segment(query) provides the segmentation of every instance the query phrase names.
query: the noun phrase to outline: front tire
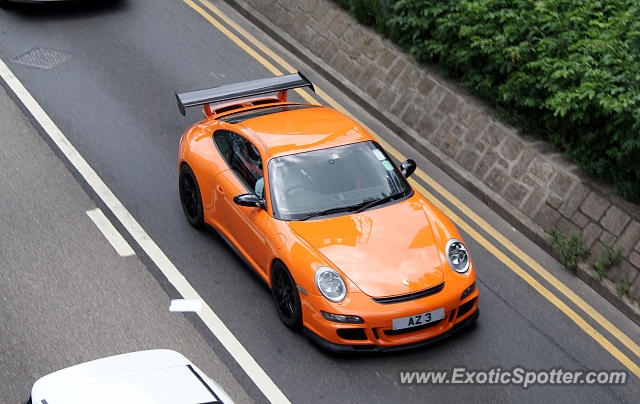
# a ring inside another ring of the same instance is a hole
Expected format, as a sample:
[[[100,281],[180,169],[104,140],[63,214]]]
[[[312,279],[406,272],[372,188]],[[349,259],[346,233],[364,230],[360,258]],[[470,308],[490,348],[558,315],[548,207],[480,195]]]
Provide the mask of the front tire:
[[[292,329],[300,330],[302,322],[302,315],[300,297],[297,287],[293,278],[285,266],[281,263],[276,263],[272,271],[271,280],[271,287],[273,300],[280,319],[286,326]]]
[[[188,222],[195,228],[200,230],[204,228],[204,218],[201,194],[195,175],[190,167],[186,163],[181,166],[179,177],[179,191],[182,208]]]

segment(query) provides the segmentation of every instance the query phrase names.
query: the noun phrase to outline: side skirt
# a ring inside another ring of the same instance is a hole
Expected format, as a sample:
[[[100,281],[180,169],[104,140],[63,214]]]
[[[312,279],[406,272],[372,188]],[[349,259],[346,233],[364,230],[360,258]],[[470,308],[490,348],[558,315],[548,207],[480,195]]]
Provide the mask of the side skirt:
[[[214,227],[209,224],[205,225],[210,229],[217,233],[218,235],[230,248],[242,261],[258,275],[261,280],[266,283],[269,288],[270,286],[268,281],[266,278],[266,274],[256,268],[234,244],[220,231]]]

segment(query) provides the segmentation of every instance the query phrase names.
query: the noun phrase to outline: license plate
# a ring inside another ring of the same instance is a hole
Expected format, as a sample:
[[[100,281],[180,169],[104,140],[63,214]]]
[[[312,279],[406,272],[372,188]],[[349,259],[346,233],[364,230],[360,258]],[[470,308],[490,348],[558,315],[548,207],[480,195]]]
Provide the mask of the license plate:
[[[392,320],[393,330],[397,330],[410,328],[428,324],[443,319],[445,315],[444,308],[440,308],[429,312],[401,318],[397,318]]]

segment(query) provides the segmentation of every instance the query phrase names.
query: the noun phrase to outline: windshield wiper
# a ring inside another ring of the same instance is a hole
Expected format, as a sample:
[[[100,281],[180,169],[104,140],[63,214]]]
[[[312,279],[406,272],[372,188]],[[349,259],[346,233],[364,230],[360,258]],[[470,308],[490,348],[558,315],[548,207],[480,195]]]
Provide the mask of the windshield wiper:
[[[306,216],[298,220],[303,221],[315,217],[334,213],[345,212],[350,212],[359,209],[363,204],[356,204],[358,205],[343,206],[331,208],[325,210],[313,212],[310,213]]]
[[[359,213],[372,207],[386,203],[392,200],[397,199],[406,195],[406,192],[399,192],[399,193],[392,195],[387,196],[380,199],[365,201],[354,205],[335,207],[320,211],[310,213],[298,221],[304,221],[311,218],[315,217],[334,213],[345,212],[350,212]]]
[[[371,208],[391,201],[399,198],[405,196],[405,192],[401,192],[396,194],[387,196],[380,199],[374,200],[367,203],[363,205],[353,212],[355,213],[359,213],[366,210]]]

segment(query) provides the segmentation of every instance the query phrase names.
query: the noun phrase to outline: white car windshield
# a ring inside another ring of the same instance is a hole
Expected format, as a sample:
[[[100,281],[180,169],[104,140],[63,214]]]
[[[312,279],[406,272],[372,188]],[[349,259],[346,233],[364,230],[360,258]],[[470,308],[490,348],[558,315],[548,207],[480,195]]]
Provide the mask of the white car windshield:
[[[268,164],[270,191],[274,217],[285,220],[305,220],[311,218],[363,210],[410,195],[411,189],[406,180],[379,145],[371,141],[362,142],[272,158]]]

